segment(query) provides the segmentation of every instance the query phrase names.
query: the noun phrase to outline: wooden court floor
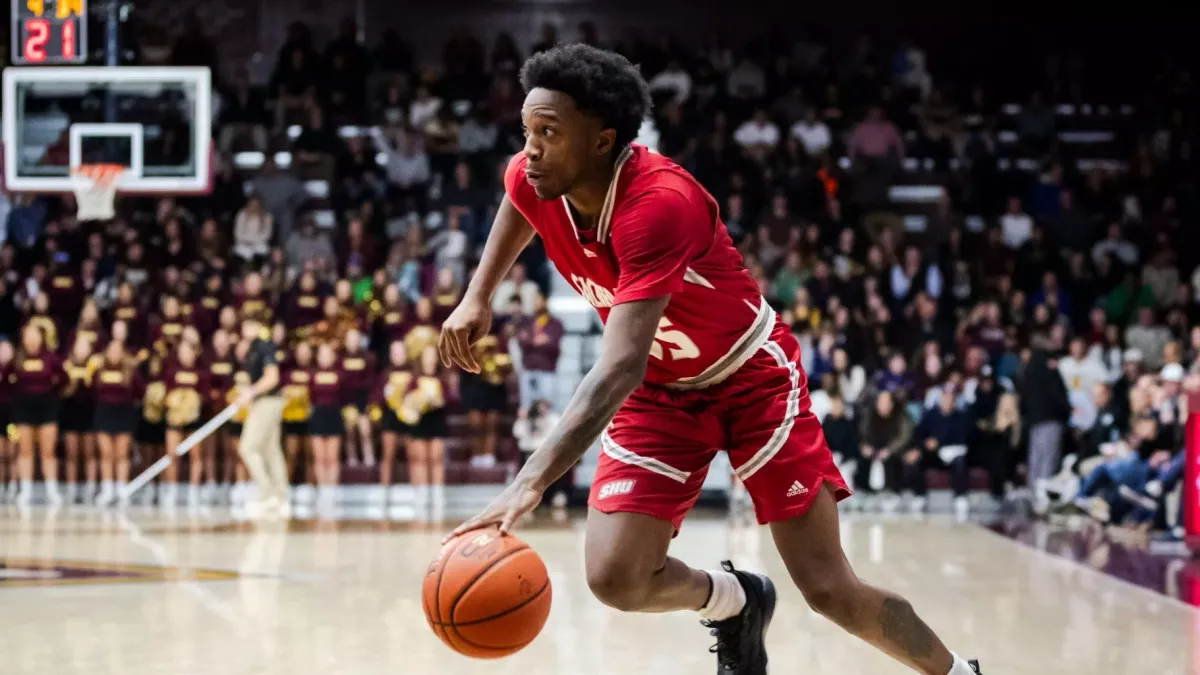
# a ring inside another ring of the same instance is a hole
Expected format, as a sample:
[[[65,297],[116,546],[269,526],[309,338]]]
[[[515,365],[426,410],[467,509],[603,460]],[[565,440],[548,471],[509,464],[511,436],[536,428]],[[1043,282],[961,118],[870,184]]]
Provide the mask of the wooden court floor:
[[[256,527],[220,516],[163,516],[147,511],[124,517],[85,511],[0,511],[0,672],[4,675],[190,675],[354,675],[380,673],[447,675],[707,675],[715,671],[707,634],[692,614],[621,615],[592,599],[582,578],[582,522],[535,522],[519,533],[544,557],[552,577],[555,604],[545,632],[525,651],[502,661],[469,661],[450,652],[427,630],[419,604],[420,575],[438,547],[442,531],[403,523],[342,520]],[[843,520],[843,540],[860,576],[906,595],[955,651],[983,660],[986,675],[1199,675],[1200,609],[1000,536],[980,526],[937,518],[884,520],[861,515]],[[678,557],[707,568],[728,557],[741,566],[770,572],[779,584],[782,599],[769,635],[773,674],[887,675],[907,672],[812,613],[786,578],[766,532],[715,516],[689,519],[672,550]]]

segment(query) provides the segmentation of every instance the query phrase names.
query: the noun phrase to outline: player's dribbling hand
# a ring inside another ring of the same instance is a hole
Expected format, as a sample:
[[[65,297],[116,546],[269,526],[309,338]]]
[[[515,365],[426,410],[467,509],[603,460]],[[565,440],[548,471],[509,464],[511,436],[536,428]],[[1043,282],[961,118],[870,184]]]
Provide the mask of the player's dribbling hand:
[[[472,353],[471,346],[486,336],[491,327],[492,317],[488,303],[467,297],[456,308],[443,324],[438,342],[438,350],[443,365],[447,367],[456,366],[468,372],[479,373],[481,369]]]
[[[498,525],[501,534],[507,534],[521,516],[534,510],[541,502],[542,492],[520,481],[508,485],[485,509],[453,530],[442,542],[448,541],[466,532],[492,525]]]

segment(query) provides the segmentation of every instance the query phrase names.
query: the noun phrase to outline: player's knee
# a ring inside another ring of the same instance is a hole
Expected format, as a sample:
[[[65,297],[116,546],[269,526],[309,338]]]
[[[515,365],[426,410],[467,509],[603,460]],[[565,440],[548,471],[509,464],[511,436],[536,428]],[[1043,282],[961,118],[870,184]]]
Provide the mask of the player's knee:
[[[615,563],[588,565],[587,574],[588,586],[598,600],[608,606],[621,611],[636,611],[643,607],[648,593],[648,580],[634,570]]]
[[[839,624],[849,614],[855,594],[857,581],[852,578],[845,579],[834,576],[826,576],[818,575],[812,578],[804,579],[794,579],[810,608],[815,612]]]

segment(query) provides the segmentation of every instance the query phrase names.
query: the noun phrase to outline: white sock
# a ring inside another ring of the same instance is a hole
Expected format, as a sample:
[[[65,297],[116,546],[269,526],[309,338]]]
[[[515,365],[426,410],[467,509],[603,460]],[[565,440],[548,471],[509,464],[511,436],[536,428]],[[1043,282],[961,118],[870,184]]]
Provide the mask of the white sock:
[[[952,652],[953,662],[950,670],[947,675],[977,675],[976,671],[967,663],[968,662]]]
[[[715,621],[722,621],[738,615],[746,604],[745,590],[734,574],[723,571],[706,571],[711,580],[712,590],[709,600],[699,611],[700,615],[706,620]]]

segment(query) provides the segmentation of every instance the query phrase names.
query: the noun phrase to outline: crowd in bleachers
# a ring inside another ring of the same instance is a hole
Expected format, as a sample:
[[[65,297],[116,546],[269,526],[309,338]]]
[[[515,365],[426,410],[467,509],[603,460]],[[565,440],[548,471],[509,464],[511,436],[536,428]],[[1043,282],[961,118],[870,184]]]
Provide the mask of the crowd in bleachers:
[[[749,268],[802,341],[814,409],[867,507],[896,508],[903,493],[919,511],[931,487],[951,486],[960,512],[972,508],[969,489],[984,488],[998,501],[1027,483],[1038,512],[1057,499],[1103,517],[1165,527],[1176,518],[1162,503],[1177,485],[1182,453],[1183,394],[1199,355],[1197,250],[1188,224],[1197,215],[1188,73],[1168,71],[1126,100],[1092,100],[1079,82],[1029,82],[1028,98],[1016,103],[994,97],[985,84],[944,80],[919,48],[908,43],[885,49],[864,41],[844,50],[810,41],[689,44],[602,40],[587,23],[574,38],[613,47],[642,66],[657,107],[638,140],[685,166],[716,197]],[[525,54],[511,37],[498,35],[490,49],[466,32],[448,42],[438,69],[422,68],[399,32],[389,30],[373,50],[359,43],[349,22],[329,44],[317,45],[305,25],[292,26],[269,82],[254,83],[191,24],[169,62],[213,67],[220,92],[215,134],[220,163],[212,195],[148,204],[122,198],[122,218],[103,227],[76,223],[60,202],[17,197],[7,222],[0,333],[16,338],[19,326],[47,313],[61,334],[92,304],[107,336],[125,311],[130,353],[166,355],[176,343],[148,341],[150,326],[208,321],[205,337],[255,297],[276,314],[285,351],[319,337],[351,349],[360,341],[380,365],[398,355],[417,364],[471,271],[502,193],[499,176],[506,158],[523,147],[517,70]],[[556,399],[555,368],[562,328],[545,310],[551,272],[535,244],[497,296],[493,378],[479,383],[428,367],[445,385],[452,422],[446,430],[449,480],[502,480],[504,461],[530,446],[540,399]],[[343,449],[347,473],[376,462],[369,406],[362,405]],[[439,450],[408,457],[412,479],[439,482],[442,468],[411,472]],[[179,298],[182,318],[165,317],[166,297]],[[561,40],[548,26],[534,51]],[[55,295],[61,278],[72,285],[68,304]],[[513,382],[514,401],[500,390]]]

